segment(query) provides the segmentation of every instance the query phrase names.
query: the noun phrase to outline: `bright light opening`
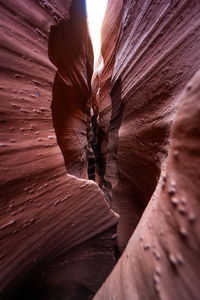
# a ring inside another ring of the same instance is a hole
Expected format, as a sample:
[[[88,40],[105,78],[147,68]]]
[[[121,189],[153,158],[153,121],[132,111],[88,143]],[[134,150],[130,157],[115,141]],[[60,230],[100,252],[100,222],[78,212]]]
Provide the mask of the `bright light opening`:
[[[96,63],[98,59],[100,54],[101,42],[101,28],[108,0],[86,0],[87,5],[88,19],[88,23],[91,37],[93,46],[94,56],[94,63]]]

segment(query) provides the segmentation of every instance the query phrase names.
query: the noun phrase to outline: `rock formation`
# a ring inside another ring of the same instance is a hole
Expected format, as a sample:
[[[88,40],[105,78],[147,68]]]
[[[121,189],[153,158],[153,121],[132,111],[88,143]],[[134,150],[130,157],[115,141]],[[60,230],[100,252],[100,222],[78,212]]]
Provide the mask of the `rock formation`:
[[[87,153],[88,149],[87,136],[88,103],[90,95],[90,83],[92,72],[93,57],[91,45],[87,30],[84,1],[56,1],[10,1],[1,1],[1,21],[1,110],[0,114],[1,130],[1,176],[0,265],[0,292],[2,299],[53,299],[59,297],[77,297],[83,294],[94,294],[115,264],[114,247],[116,243],[115,228],[118,218],[110,209],[101,191],[95,183],[87,180]],[[52,89],[53,93],[52,109],[53,123],[50,110]],[[56,143],[56,134],[58,143],[62,151],[65,161]],[[48,60],[48,52],[53,64]]]
[[[171,0],[159,1],[109,0],[102,29],[102,55],[98,69],[93,73],[93,53],[86,20],[85,0],[28,0],[0,0],[1,31],[0,36],[0,70],[1,74],[0,91],[1,96],[0,117],[1,129],[0,152],[1,171],[0,180],[0,300],[33,299],[94,299],[199,299],[200,256],[199,241],[200,225],[199,221],[200,177],[199,169],[200,159],[200,108],[199,104],[200,92],[200,27],[200,4],[198,0]],[[93,168],[93,149],[95,154],[96,170],[96,182],[87,179],[94,176],[87,172]]]
[[[118,228],[118,241],[119,247],[122,251],[127,243],[156,187],[162,167],[165,163],[168,149],[170,129],[175,113],[178,100],[178,96],[184,87],[200,66],[199,54],[200,38],[200,8],[199,1],[124,1],[122,14],[120,18],[121,1],[110,0],[102,31],[102,53],[105,63],[100,80],[98,130],[103,136],[101,151],[105,167],[104,188],[111,202],[111,207],[121,215]],[[110,39],[113,29],[116,35],[115,42],[109,43]],[[106,79],[104,74],[108,74],[107,78],[112,80],[105,83]],[[120,22],[117,18],[121,19],[121,27],[119,35]],[[110,59],[111,53],[114,62]],[[112,66],[107,66],[109,61]]]
[[[199,260],[200,254],[198,234],[200,230],[199,218],[200,176],[198,165],[200,161],[200,125],[199,102],[200,73],[197,73],[187,86],[181,96],[179,96],[184,87],[200,66],[199,54],[200,38],[200,6],[198,1],[124,1],[120,34],[114,50],[110,43],[110,51],[114,52],[115,62],[110,76],[111,80],[110,85],[106,86],[102,84],[102,92],[100,89],[99,111],[103,110],[106,105],[111,107],[112,113],[108,116],[105,111],[99,115],[98,123],[108,141],[103,153],[107,153],[104,164],[106,168],[103,180],[107,196],[111,203],[111,207],[120,214],[118,229],[118,245],[121,252],[126,248],[115,268],[94,299],[199,299]],[[109,18],[108,11],[101,34],[106,38],[115,26],[115,18]],[[121,1],[109,1],[110,6],[116,7]],[[106,42],[102,40],[102,53]],[[107,45],[107,53],[110,53]],[[102,72],[106,71],[106,65]],[[101,76],[99,80],[101,88]]]
[[[179,99],[179,106],[172,126],[170,142],[171,141],[166,167],[166,170],[162,170],[159,182],[153,195],[141,219],[117,265],[103,286],[94,298],[95,299],[199,299],[200,259],[199,238],[200,224],[199,220],[200,210],[199,204],[200,194],[199,184],[200,174],[199,166],[200,162],[199,150],[200,146],[200,129],[199,125],[200,115],[200,72],[199,71],[188,84]]]

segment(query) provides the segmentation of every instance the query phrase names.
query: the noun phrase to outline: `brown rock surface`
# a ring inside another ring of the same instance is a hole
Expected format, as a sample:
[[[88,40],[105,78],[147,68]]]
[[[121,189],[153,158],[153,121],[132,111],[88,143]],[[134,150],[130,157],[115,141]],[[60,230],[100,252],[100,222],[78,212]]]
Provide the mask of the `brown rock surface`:
[[[0,215],[0,300],[36,300],[91,299],[100,287],[94,299],[198,299],[200,270],[199,226],[200,146],[199,122],[200,118],[200,73],[195,73],[200,67],[200,4],[198,0],[167,0],[159,1],[109,0],[102,29],[102,54],[91,84],[93,69],[93,54],[86,22],[85,0],[6,0],[0,0],[1,29],[0,34],[0,93],[1,97],[0,114]],[[93,153],[91,145],[96,153],[96,182],[88,180],[88,165],[92,169]],[[119,249],[122,254],[116,266],[109,276],[119,256]],[[118,215],[112,211],[119,213],[120,219],[116,234]],[[91,105],[94,110],[93,119]]]
[[[70,10],[70,20],[61,22],[60,24],[52,26],[49,38],[49,57],[52,62],[58,69],[54,82],[53,91],[52,112],[53,122],[57,137],[58,144],[62,151],[65,161],[66,167],[69,173],[78,177],[87,178],[87,152],[88,148],[87,131],[88,124],[87,109],[87,103],[91,93],[91,79],[93,71],[93,52],[86,21],[85,5],[84,1],[73,1]]]
[[[76,178],[81,177],[87,178],[87,166],[86,103],[90,95],[90,78],[92,74],[92,64],[93,58],[87,30],[84,6],[84,1],[74,0],[71,6],[71,1],[9,1],[0,1],[1,34],[0,32],[1,56],[0,62],[1,82],[0,90],[1,98],[0,120],[1,126],[0,157],[1,168],[0,181],[1,216],[0,225],[0,292],[2,299],[17,299],[16,292],[22,293],[21,299],[31,299],[30,292],[34,281],[31,276],[42,274],[43,278],[42,293],[32,299],[55,299],[53,295],[54,287],[50,276],[56,277],[65,295],[76,293],[83,292],[94,293],[114,265],[113,247],[115,240],[111,239],[118,218],[109,208],[102,192],[94,182]],[[56,138],[53,127],[50,107],[51,103],[52,84],[56,71],[48,58],[48,40],[50,29],[49,56],[58,69],[54,86],[54,95],[52,107],[55,127],[59,144],[64,155],[67,168],[75,177],[66,173],[62,156],[56,142]],[[63,134],[72,140],[62,148]],[[68,166],[69,158],[65,156],[65,151],[71,155],[71,166]],[[77,266],[77,261],[82,261],[82,274]],[[52,276],[51,264],[56,265],[56,272]],[[72,284],[65,285],[71,275]],[[94,278],[94,269],[98,272],[98,276]],[[79,29],[83,22],[86,26],[81,28],[84,32]],[[61,114],[57,121],[57,112]],[[86,256],[85,252],[94,253]],[[67,32],[71,42],[67,39]],[[25,285],[29,281],[30,287]],[[59,128],[63,130],[60,135]],[[48,295],[50,289],[52,296]],[[66,117],[66,123],[62,123]],[[70,274],[73,267],[73,275]]]
[[[108,135],[112,110],[111,99],[109,92],[110,90],[111,78],[113,70],[115,59],[115,49],[119,34],[121,25],[121,18],[123,1],[109,1],[106,11],[105,16],[104,22],[102,28],[102,63],[100,66],[100,71],[98,68],[94,76],[93,83],[93,89],[94,91],[96,86],[97,76],[99,81],[98,96],[96,99],[97,111],[98,115],[97,130],[97,139],[96,143],[97,151],[97,171],[100,178],[100,185],[101,187],[106,168],[106,160],[108,144]],[[114,171],[111,165],[108,169],[112,172]],[[105,193],[107,188],[104,183],[104,187]],[[103,70],[101,69],[103,64]]]
[[[143,212],[157,184],[160,175],[161,165],[165,163],[168,150],[170,127],[176,110],[177,98],[184,86],[200,66],[199,52],[200,46],[200,8],[199,1],[125,1],[123,7],[121,30],[119,35],[120,24],[115,15],[121,5],[121,1],[114,1],[110,0],[108,6],[117,8],[112,12],[112,17],[107,13],[102,30],[103,41],[102,48],[105,64],[100,81],[100,91],[98,123],[106,138],[102,141],[101,150],[105,163],[104,188],[110,199],[112,208],[120,214],[120,219],[118,229],[118,243],[121,250],[125,247]],[[116,36],[120,35],[115,46],[109,42],[110,33],[114,31]],[[110,83],[105,84],[105,74],[109,74]],[[114,60],[110,59],[111,52]],[[108,60],[111,65],[106,64]]]
[[[199,153],[200,145],[200,129],[199,125],[200,117],[200,73],[199,71],[189,83],[179,99],[179,107],[172,127],[171,138],[171,142],[166,170],[162,171],[159,183],[137,227],[117,265],[94,299],[195,299],[199,299],[200,257],[199,241],[200,223],[199,219],[200,211],[199,201],[200,197],[199,180],[200,182],[200,169],[199,171],[200,157]]]

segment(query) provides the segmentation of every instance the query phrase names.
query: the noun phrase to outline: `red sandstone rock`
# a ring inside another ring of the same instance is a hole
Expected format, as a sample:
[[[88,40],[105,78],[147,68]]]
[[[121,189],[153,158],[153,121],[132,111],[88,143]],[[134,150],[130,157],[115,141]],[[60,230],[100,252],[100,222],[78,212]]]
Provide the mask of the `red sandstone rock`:
[[[56,277],[65,293],[68,288],[65,284],[71,273],[70,265],[73,269],[73,287],[69,286],[69,294],[71,289],[76,289],[76,284],[94,293],[108,274],[114,265],[113,242],[111,238],[117,217],[110,209],[106,202],[103,194],[95,183],[77,177],[87,177],[87,166],[86,103],[90,95],[90,81],[92,73],[92,64],[93,58],[87,30],[85,12],[83,8],[84,1],[74,0],[70,11],[71,1],[32,1],[10,1],[0,1],[1,31],[0,35],[1,53],[1,84],[0,88],[1,100],[0,121],[1,125],[0,158],[1,162],[0,197],[1,201],[0,240],[0,293],[3,299],[17,299],[15,293],[28,281],[32,287],[32,276],[48,270],[42,280],[46,283],[42,287],[44,294],[41,299],[50,299],[45,293],[54,290],[54,285],[50,279],[52,275],[51,264],[56,265]],[[56,72],[55,68],[48,59],[48,38],[51,26],[49,53],[51,59],[58,69],[54,85],[53,116],[59,143],[64,154],[66,150],[71,157],[71,169],[67,164],[70,159],[65,157],[66,166],[75,177],[67,174],[64,165],[64,161],[57,145],[50,110],[53,78]],[[81,260],[83,268],[80,276],[80,270],[71,262],[70,255],[76,257],[71,260]],[[62,148],[63,135],[70,139],[70,149]],[[100,242],[108,228],[107,238],[112,241],[109,247],[105,245],[105,239]],[[98,247],[93,256],[85,255],[82,249],[86,249],[90,253],[94,247]],[[68,36],[64,39],[66,33],[71,36],[70,45]],[[94,278],[94,269],[100,275]],[[80,27],[83,22],[86,28]],[[61,121],[61,137],[59,130]],[[84,242],[83,247],[78,246]],[[25,299],[30,298],[25,294]],[[74,73],[70,72],[73,67]],[[100,250],[103,246],[105,251]]]
[[[200,44],[200,10],[199,1],[155,1],[151,2],[145,1],[124,1],[121,30],[119,35],[120,22],[116,16],[116,11],[120,17],[119,9],[122,1],[109,1],[108,7],[116,7],[105,19],[102,32],[103,40],[102,48],[105,64],[102,74],[109,74],[107,82],[103,75],[100,80],[100,91],[98,123],[105,137],[100,147],[105,166],[104,187],[110,198],[112,208],[120,214],[120,219],[118,229],[118,243],[121,250],[125,247],[143,212],[157,184],[160,174],[161,167],[165,162],[168,151],[169,136],[171,123],[174,117],[178,100],[177,96],[191,77],[200,66],[199,52]],[[115,37],[119,36],[116,44],[108,42],[110,35],[114,29]],[[110,95],[112,100],[112,113],[108,113],[111,109]],[[110,56],[114,59],[109,66]],[[112,78],[111,83],[107,83]]]
[[[111,78],[113,70],[115,59],[115,51],[116,43],[118,39],[120,31],[121,25],[121,18],[123,1],[109,1],[106,11],[104,21],[102,28],[102,46],[103,70],[99,71],[97,68],[96,72],[96,76],[99,76],[99,86],[97,102],[98,111],[97,134],[97,153],[98,157],[97,162],[97,171],[100,176],[100,187],[103,183],[103,179],[105,172],[106,168],[114,175],[115,171],[112,166],[106,167],[108,160],[106,160],[108,144],[108,135],[110,123],[111,114],[112,110],[111,100],[109,92],[111,88]],[[104,190],[107,195],[106,189],[107,188],[104,182]],[[95,87],[95,80],[93,80],[93,84]]]
[[[0,158],[1,167],[0,184],[1,213],[0,228],[0,293],[2,299],[87,299],[93,295],[114,267],[117,252],[115,244],[117,238],[120,251],[125,250],[113,271],[97,294],[94,299],[199,299],[199,202],[199,118],[199,90],[200,77],[199,72],[187,87],[180,98],[179,95],[188,81],[199,68],[200,15],[199,1],[133,1],[109,0],[102,31],[102,57],[104,65],[99,60],[99,67],[93,81],[94,102],[93,106],[97,119],[97,179],[103,191],[92,181],[88,181],[88,160],[91,154],[91,118],[90,114],[92,65],[93,57],[90,40],[87,29],[84,1],[78,0],[50,1],[0,1],[1,31],[0,35],[1,53],[0,63],[1,69],[0,93],[1,97],[0,120],[1,125]],[[105,196],[114,210],[120,214],[120,221],[116,235],[117,216],[106,203]],[[63,158],[56,143],[56,138],[62,152]]]
[[[87,154],[88,149],[87,130],[88,125],[87,118],[87,105],[91,92],[91,79],[93,71],[93,58],[92,47],[88,31],[86,20],[85,4],[84,1],[73,1],[70,10],[70,20],[64,21],[55,26],[52,26],[49,38],[49,56],[51,61],[58,69],[54,82],[53,93],[52,110],[53,122],[57,137],[58,144],[62,151],[65,161],[66,167],[69,173],[78,177],[87,178],[88,159]]]
[[[163,169],[156,189],[140,221],[127,246],[117,265],[94,299],[195,299],[199,299],[200,262],[199,257],[200,252],[199,243],[200,221],[199,222],[200,208],[199,204],[200,194],[199,186],[200,176],[200,172],[199,168],[200,160],[199,152],[200,146],[200,130],[199,126],[200,114],[200,72],[198,72],[186,87],[184,91],[178,99],[179,105],[172,128],[168,162],[167,161],[166,171]]]

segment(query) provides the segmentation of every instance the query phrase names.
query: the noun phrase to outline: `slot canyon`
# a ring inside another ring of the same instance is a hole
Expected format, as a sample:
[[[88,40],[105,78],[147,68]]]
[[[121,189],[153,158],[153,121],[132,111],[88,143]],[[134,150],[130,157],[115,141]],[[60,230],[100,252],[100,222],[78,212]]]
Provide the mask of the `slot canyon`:
[[[86,0],[0,0],[0,216],[0,300],[83,300],[87,299],[106,300],[200,300],[200,0],[108,0],[101,31],[101,53],[95,65],[92,44],[88,27]]]

